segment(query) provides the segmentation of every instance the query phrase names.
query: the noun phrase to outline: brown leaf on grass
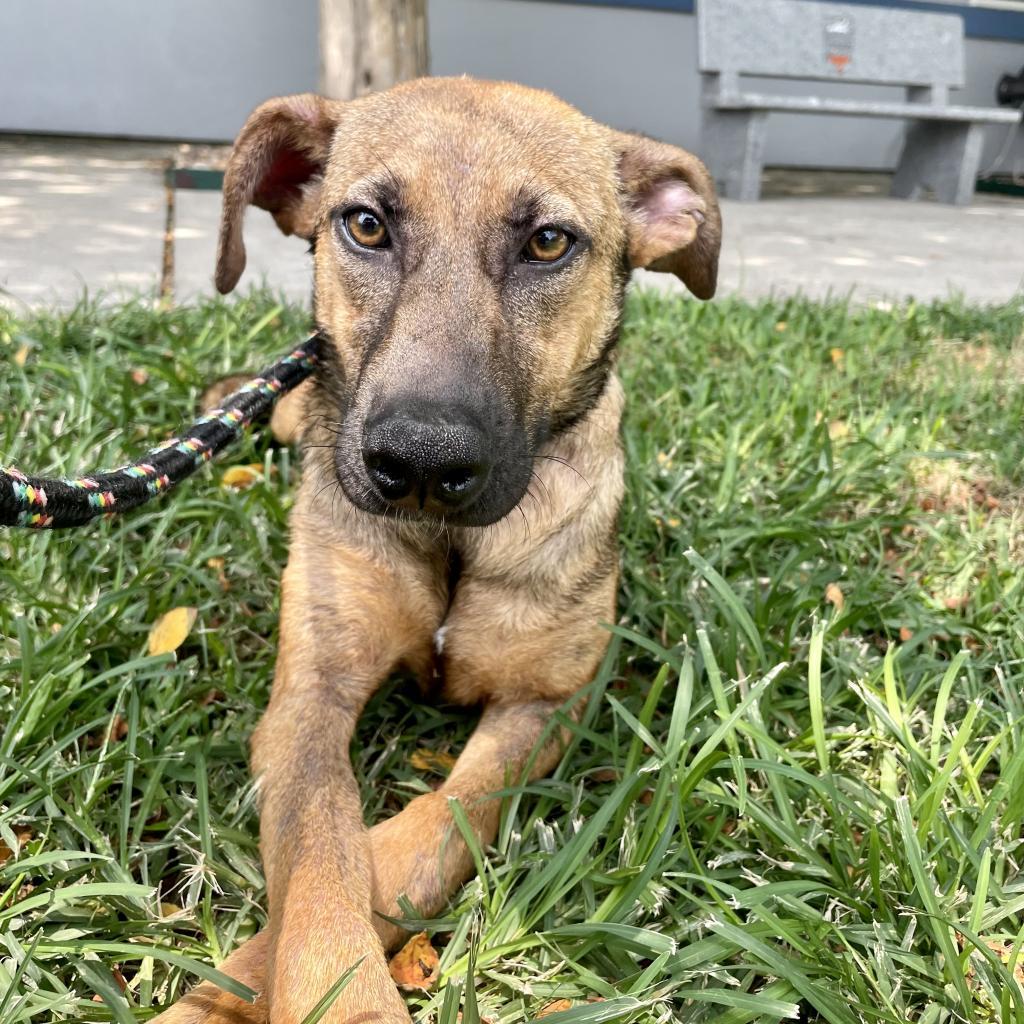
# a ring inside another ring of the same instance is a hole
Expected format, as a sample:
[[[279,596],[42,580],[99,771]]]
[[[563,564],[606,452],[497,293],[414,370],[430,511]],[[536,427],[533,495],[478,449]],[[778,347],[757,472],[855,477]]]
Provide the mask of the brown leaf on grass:
[[[960,594],[946,597],[943,602],[946,609],[953,611],[960,611],[966,608],[970,601],[970,595],[966,594]]]
[[[421,932],[411,938],[389,962],[389,971],[394,981],[400,988],[423,991],[430,991],[437,982],[439,974],[439,956],[431,944],[426,932]]]
[[[265,479],[264,466],[261,462],[252,464],[238,465],[227,468],[223,474],[221,480],[222,486],[237,490],[245,490]],[[270,470],[271,476],[276,472],[276,466],[271,466]]]
[[[908,642],[913,636],[913,632],[908,626],[901,626],[899,632],[899,637],[902,642]]]
[[[12,829],[17,841],[19,852],[34,837],[34,833],[31,827],[26,825],[15,825]],[[12,851],[5,841],[0,841],[0,866],[2,866],[10,860],[14,855],[14,851]]]
[[[1010,960],[1015,943],[1011,940],[1002,941],[984,940],[984,945],[997,956],[1000,960],[1009,970],[1020,988],[1024,993],[1024,950],[1019,951],[1012,966]],[[976,976],[973,965],[968,961],[965,974],[973,989]],[[958,946],[962,950],[967,947],[967,940],[962,933],[956,931],[955,935]]]
[[[996,941],[986,941],[985,945],[998,956],[1002,962],[1011,972],[1018,985],[1024,992],[1024,951],[1019,951],[1012,966],[1010,960],[1015,942],[1011,941],[1000,942]]]
[[[844,608],[845,602],[845,597],[843,591],[837,583],[831,582],[826,586],[825,593],[825,600],[834,606],[837,614],[841,614]]]
[[[830,357],[833,364],[838,367],[842,366],[845,355],[844,349],[837,347],[832,347],[830,350]]]
[[[572,1009],[573,1004],[570,1000],[562,998],[551,1002],[545,1005],[537,1014],[535,1019],[539,1019],[567,1010]]]
[[[109,743],[121,742],[128,735],[128,721],[119,713],[112,717],[106,729],[101,732],[90,734],[87,743],[87,747],[97,747],[102,746],[104,742]]]
[[[222,557],[209,557],[206,563],[207,567],[215,570],[217,574],[218,582],[222,590],[226,592],[231,589],[231,584],[225,573],[225,559]]]
[[[430,771],[446,775],[450,772],[456,762],[456,757],[447,752],[433,751],[428,748],[419,748],[411,755],[410,760],[412,767],[418,771]]]
[[[135,368],[130,371],[130,378],[137,386],[143,386],[149,381],[149,372],[143,368]]]
[[[150,630],[148,638],[148,653],[152,656],[173,653],[183,644],[196,620],[197,608],[183,606],[172,609],[156,620]]]

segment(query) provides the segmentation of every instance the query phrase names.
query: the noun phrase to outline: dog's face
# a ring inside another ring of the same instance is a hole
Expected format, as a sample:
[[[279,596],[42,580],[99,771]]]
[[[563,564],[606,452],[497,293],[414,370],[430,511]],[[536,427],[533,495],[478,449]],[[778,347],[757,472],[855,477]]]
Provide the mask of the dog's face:
[[[521,500],[529,483],[537,449],[586,413],[602,394],[618,332],[626,278],[634,266],[673,271],[702,299],[714,294],[721,223],[712,185],[701,163],[680,149],[604,128],[548,94],[518,86],[461,79],[422,79],[347,104],[307,95],[271,100],[253,113],[238,139],[227,174],[217,278],[220,291],[231,290],[245,266],[240,221],[249,202],[270,210],[283,230],[314,242],[316,319],[329,337],[318,404],[340,484],[352,503],[375,514],[398,508],[413,517],[441,517],[453,525],[484,525],[502,518]]]

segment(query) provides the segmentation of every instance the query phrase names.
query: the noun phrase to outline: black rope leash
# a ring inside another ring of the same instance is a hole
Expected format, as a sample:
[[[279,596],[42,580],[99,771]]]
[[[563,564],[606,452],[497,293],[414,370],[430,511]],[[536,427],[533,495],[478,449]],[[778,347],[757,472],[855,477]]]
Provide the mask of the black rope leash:
[[[0,467],[0,526],[50,529],[82,525],[98,517],[126,512],[173,488],[211,458],[239,438],[246,427],[269,410],[280,396],[295,388],[313,372],[318,360],[322,335],[317,333],[225,399],[220,408],[207,412],[178,437],[174,437],[146,453],[141,459],[115,470],[82,477],[52,479],[28,476],[16,469]]]

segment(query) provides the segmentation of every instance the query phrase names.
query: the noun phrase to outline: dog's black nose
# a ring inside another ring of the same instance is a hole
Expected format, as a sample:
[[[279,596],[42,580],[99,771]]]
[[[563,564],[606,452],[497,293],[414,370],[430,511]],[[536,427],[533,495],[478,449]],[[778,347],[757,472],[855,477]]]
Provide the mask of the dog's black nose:
[[[384,412],[368,422],[365,429],[362,454],[369,478],[382,497],[392,505],[444,515],[466,508],[481,492],[491,472],[492,462],[484,431],[459,409],[430,405],[417,405]]]

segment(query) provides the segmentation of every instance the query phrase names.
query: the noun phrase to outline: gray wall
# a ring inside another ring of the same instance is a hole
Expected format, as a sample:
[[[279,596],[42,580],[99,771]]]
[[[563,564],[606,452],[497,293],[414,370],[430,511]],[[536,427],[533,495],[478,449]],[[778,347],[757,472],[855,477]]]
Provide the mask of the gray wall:
[[[274,94],[315,89],[318,75],[317,0],[0,0],[0,129],[219,140],[232,138],[255,103]]]
[[[89,133],[218,140],[232,138],[250,108],[269,95],[314,89],[317,81],[317,0],[175,0],[164,4],[125,0],[0,0],[0,130]],[[699,149],[698,81],[695,18],[673,13],[519,0],[430,0],[432,72],[511,79],[553,90],[598,119]],[[882,121],[775,115],[771,123],[767,159],[771,165],[891,168],[897,155],[901,125]],[[956,98],[989,106],[998,74],[1024,65],[1024,44],[972,39],[968,43],[968,85]],[[887,98],[902,98],[897,90],[830,84],[829,89]],[[1004,128],[988,132],[986,162],[992,159],[1006,137]],[[1024,174],[1024,131],[1009,159]],[[798,92],[803,88],[775,82],[770,87]]]

